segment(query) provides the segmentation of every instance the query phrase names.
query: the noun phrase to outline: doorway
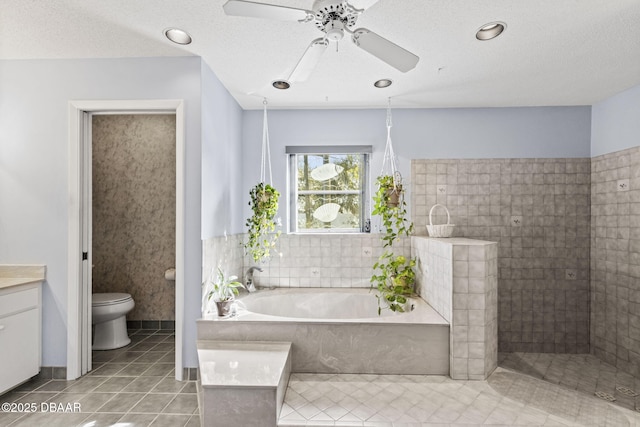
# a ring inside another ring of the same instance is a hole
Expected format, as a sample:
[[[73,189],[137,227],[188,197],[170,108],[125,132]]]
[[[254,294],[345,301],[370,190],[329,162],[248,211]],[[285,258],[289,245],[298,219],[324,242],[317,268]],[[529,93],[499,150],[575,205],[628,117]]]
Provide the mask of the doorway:
[[[134,306],[127,316],[129,329],[170,329],[175,317],[175,281],[165,279],[165,272],[175,266],[175,114],[92,114],[92,219],[91,223],[92,293],[123,293],[132,295]]]
[[[115,115],[137,115],[162,114],[175,116],[175,226],[173,230],[175,237],[175,295],[174,299],[175,315],[175,380],[182,380],[183,374],[182,348],[184,293],[184,157],[184,119],[183,102],[179,100],[160,101],[71,101],[69,105],[70,127],[70,144],[69,149],[70,161],[69,190],[70,196],[68,269],[69,273],[68,306],[67,379],[75,379],[91,370],[91,306],[93,253],[92,246],[92,121],[94,116]]]

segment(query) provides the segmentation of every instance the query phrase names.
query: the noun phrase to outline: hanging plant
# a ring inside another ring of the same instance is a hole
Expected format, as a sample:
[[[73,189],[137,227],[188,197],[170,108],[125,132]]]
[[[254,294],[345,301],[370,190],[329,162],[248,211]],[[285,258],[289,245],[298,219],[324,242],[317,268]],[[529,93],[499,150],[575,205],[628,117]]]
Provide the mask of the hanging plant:
[[[379,292],[378,299],[378,315],[385,306],[395,312],[404,312],[408,297],[414,293],[415,281],[415,273],[413,269],[416,263],[414,259],[408,259],[404,256],[395,254],[388,248],[379,258],[373,267],[374,273],[371,279],[371,286],[377,288]],[[400,176],[396,172],[395,177],[390,175],[382,175],[377,178],[377,190],[374,196],[374,207],[373,214],[381,216],[383,231],[381,239],[384,243],[383,247],[390,248],[396,240],[403,236],[409,236],[413,230],[413,224],[407,220],[407,211]]]
[[[250,190],[250,200],[249,204],[253,213],[251,217],[247,219],[246,225],[248,228],[248,240],[245,247],[255,262],[259,262],[269,258],[278,238],[282,232],[280,230],[276,230],[277,223],[275,219],[278,209],[279,192],[273,186],[260,182]]]
[[[266,97],[263,102],[264,107],[263,116],[263,132],[260,182],[250,190],[250,200],[249,204],[253,213],[251,217],[247,219],[246,225],[248,229],[248,241],[244,246],[255,262],[261,262],[269,258],[281,231],[276,229],[277,223],[275,219],[278,209],[279,192],[270,184],[265,184],[268,170],[269,182],[272,181],[267,112],[267,102]]]
[[[414,268],[416,264],[415,259],[407,258],[402,255],[395,255],[391,249],[394,242],[403,236],[409,236],[413,230],[413,223],[406,218],[408,216],[402,183],[402,178],[396,167],[391,137],[391,111],[389,102],[389,107],[387,111],[387,139],[383,164],[383,172],[376,180],[377,189],[373,197],[374,207],[372,214],[381,216],[383,248],[388,248],[379,258],[373,267],[374,272],[370,280],[372,288],[376,288],[379,292],[378,299],[378,315],[384,307],[396,312],[404,312],[408,297],[414,293],[415,281],[415,275]]]
[[[376,179],[377,190],[373,197],[374,204],[373,215],[379,215],[381,218],[381,224],[384,230],[384,234],[381,238],[384,243],[384,247],[392,246],[393,242],[402,235],[409,236],[413,230],[413,224],[407,218],[407,209],[400,174],[396,173],[395,175],[381,175]]]

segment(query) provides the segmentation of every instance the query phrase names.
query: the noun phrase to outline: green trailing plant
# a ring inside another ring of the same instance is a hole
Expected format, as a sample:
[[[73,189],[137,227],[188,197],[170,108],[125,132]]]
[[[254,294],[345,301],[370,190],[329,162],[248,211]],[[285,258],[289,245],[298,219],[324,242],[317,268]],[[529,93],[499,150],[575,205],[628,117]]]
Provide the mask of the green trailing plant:
[[[414,268],[416,264],[415,259],[409,259],[401,255],[395,255],[391,249],[394,242],[403,236],[409,236],[413,230],[413,223],[407,219],[407,212],[402,185],[400,178],[389,175],[383,175],[376,178],[377,190],[373,197],[374,205],[373,215],[377,215],[381,217],[383,247],[387,248],[373,267],[374,273],[370,280],[372,288],[377,288],[379,292],[378,299],[378,315],[384,306],[395,312],[403,312],[407,297],[414,293],[415,277]]]
[[[407,297],[414,293],[415,273],[413,269],[416,263],[414,259],[408,259],[402,255],[396,256],[391,252],[385,251],[374,265],[374,274],[370,282],[376,286],[380,293],[377,297],[378,299],[378,314],[381,314],[382,307],[385,305],[391,310],[395,312],[404,312],[404,307],[407,302]],[[385,304],[382,304],[382,299]]]
[[[259,262],[269,257],[281,232],[280,230],[276,230],[276,223],[275,218],[278,208],[279,193],[273,186],[260,182],[250,190],[250,205],[253,213],[251,217],[247,219],[246,224],[248,228],[248,240],[244,247],[250,254],[254,261]]]
[[[373,197],[374,204],[373,215],[379,215],[382,219],[381,224],[384,230],[384,234],[382,238],[385,247],[391,247],[394,241],[403,235],[409,236],[413,230],[413,223],[407,220],[407,215],[406,203],[404,200],[404,191],[401,183],[391,175],[382,175],[377,178],[376,182],[377,186],[377,190]]]

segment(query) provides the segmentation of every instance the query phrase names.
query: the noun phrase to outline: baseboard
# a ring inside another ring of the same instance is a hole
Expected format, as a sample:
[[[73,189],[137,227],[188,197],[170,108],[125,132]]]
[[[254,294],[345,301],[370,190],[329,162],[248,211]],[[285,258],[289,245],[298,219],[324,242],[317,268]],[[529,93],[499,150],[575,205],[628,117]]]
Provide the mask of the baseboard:
[[[183,380],[186,381],[196,381],[198,378],[198,368],[190,368],[187,367],[183,368]]]
[[[42,366],[39,373],[35,378],[38,379],[67,379],[67,367],[63,366],[56,366],[52,367],[50,366],[48,367]]]
[[[127,329],[133,330],[140,329],[167,330],[175,330],[175,320],[127,320]]]

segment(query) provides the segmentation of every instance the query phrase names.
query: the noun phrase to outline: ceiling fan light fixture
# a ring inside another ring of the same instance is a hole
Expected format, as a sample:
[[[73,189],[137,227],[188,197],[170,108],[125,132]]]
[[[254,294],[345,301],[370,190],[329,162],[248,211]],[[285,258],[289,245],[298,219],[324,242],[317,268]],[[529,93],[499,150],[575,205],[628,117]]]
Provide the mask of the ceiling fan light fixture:
[[[476,34],[476,39],[481,41],[485,41],[493,39],[499,36],[506,28],[506,24],[503,22],[499,22],[491,22],[486,24],[479,28]]]
[[[164,30],[164,35],[171,41],[177,44],[183,45],[187,45],[191,43],[192,39],[190,35],[185,31],[177,28],[169,28]]]
[[[339,20],[337,19],[330,22],[323,28],[326,33],[326,39],[337,42],[343,39],[344,35],[344,31],[345,25]]]
[[[374,82],[374,86],[377,88],[385,88],[390,86],[393,82],[391,79],[381,79]]]
[[[272,86],[277,89],[281,90],[285,90],[290,88],[290,83],[285,80],[277,80],[273,82],[272,81]]]

